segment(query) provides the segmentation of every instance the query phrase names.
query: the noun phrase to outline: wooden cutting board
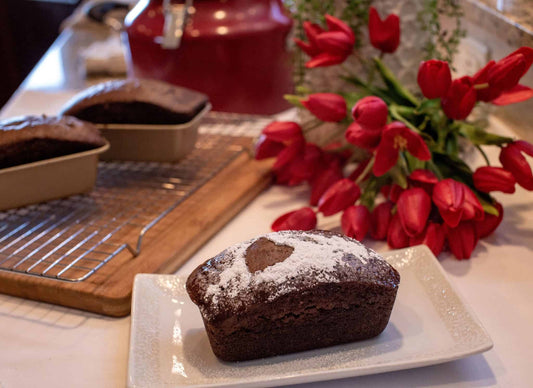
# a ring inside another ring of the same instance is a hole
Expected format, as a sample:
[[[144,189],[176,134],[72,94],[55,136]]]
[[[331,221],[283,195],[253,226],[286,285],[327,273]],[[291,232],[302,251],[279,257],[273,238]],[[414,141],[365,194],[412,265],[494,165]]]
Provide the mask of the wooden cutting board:
[[[0,271],[0,293],[52,303],[116,317],[128,315],[130,311],[132,290],[135,275],[139,273],[173,273],[197,250],[245,206],[271,183],[271,161],[255,161],[247,152],[242,152],[225,167],[175,208],[152,228],[144,237],[142,250],[139,256],[135,257],[127,250],[123,250],[89,277],[81,282],[69,282],[6,271]]]

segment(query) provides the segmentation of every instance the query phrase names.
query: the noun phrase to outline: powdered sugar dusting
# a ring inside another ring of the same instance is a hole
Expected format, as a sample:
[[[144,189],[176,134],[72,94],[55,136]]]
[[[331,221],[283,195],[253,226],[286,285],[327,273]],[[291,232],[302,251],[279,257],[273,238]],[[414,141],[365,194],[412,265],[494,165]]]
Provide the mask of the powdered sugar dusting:
[[[211,307],[216,309],[220,298],[236,298],[261,285],[274,286],[275,291],[269,296],[269,300],[273,300],[279,296],[295,290],[299,286],[291,280],[304,277],[309,284],[327,283],[340,281],[339,269],[346,266],[365,266],[369,258],[374,256],[362,244],[339,235],[298,232],[286,231],[269,234],[235,245],[224,252],[224,256],[230,258],[219,274],[219,279],[217,283],[208,286],[204,296],[206,302],[210,301]],[[260,271],[251,274],[245,260],[245,254],[248,247],[261,237],[266,238],[278,245],[286,245],[294,248],[292,254],[283,261],[270,266]]]

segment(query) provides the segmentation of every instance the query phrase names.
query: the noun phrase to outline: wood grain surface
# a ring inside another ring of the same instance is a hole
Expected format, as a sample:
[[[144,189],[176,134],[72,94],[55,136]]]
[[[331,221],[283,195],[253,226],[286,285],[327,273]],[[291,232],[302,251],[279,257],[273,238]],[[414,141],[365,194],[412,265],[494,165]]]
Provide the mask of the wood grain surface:
[[[173,273],[223,226],[254,198],[271,183],[270,161],[255,161],[245,152],[241,152],[238,157],[184,201],[152,228],[148,232],[144,238],[141,254],[135,258],[127,249],[122,251],[86,280],[74,283],[4,271],[0,271],[0,293],[57,304],[116,317],[128,315],[130,311],[132,290],[135,275],[139,273]]]

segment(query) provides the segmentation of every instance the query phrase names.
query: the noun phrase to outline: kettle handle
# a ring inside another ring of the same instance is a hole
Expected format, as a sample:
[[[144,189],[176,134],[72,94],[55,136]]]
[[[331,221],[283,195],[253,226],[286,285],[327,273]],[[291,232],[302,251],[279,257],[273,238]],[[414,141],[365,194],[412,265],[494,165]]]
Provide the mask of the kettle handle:
[[[173,3],[172,0],[163,0],[163,7],[164,19],[163,35],[160,43],[162,48],[167,49],[177,49],[180,45],[185,28],[185,23],[186,23],[190,8],[193,4],[193,0],[187,0],[183,3]]]

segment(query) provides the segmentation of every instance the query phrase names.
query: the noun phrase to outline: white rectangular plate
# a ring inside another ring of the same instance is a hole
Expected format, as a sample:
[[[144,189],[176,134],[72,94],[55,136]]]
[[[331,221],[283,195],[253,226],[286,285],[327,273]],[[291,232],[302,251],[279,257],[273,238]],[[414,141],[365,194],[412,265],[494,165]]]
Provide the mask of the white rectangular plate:
[[[172,275],[137,275],[134,283],[128,376],[129,387],[260,385],[277,385],[315,381],[371,374],[436,364],[460,358],[485,351],[492,347],[492,341],[477,319],[454,290],[438,262],[426,246],[418,246],[401,250],[388,252],[383,255],[401,274],[401,283],[390,321],[384,332],[374,339],[294,354],[238,363],[221,362],[212,353],[199,311],[189,298],[185,289],[185,278]]]

